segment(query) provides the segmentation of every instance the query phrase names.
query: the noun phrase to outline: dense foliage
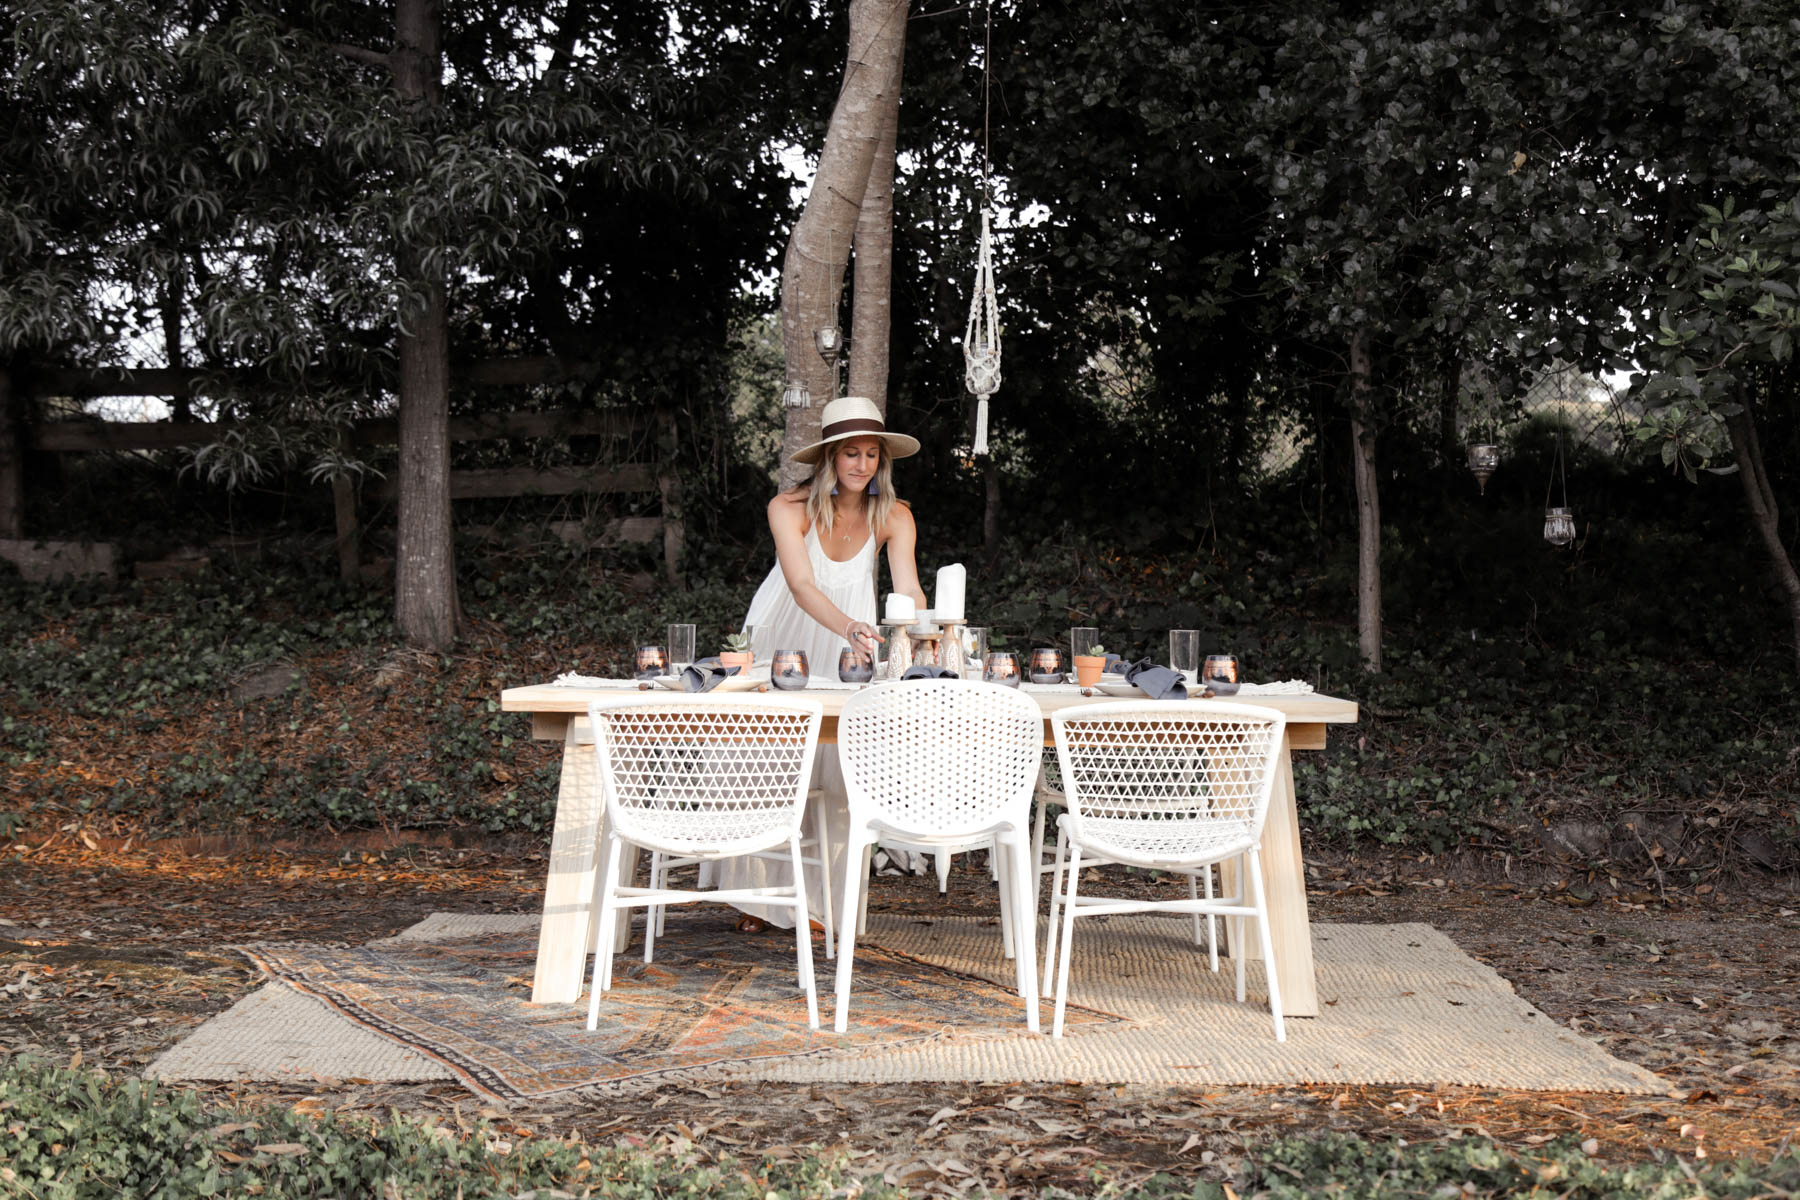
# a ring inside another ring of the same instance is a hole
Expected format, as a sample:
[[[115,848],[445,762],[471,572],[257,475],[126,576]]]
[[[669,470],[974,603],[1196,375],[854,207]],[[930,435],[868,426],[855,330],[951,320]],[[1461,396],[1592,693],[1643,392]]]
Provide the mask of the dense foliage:
[[[125,1194],[149,1200],[252,1194],[268,1197],[378,1196],[494,1198],[532,1195],[609,1198],[719,1197],[788,1200],[849,1194],[876,1198],[909,1194],[874,1177],[859,1179],[828,1151],[792,1159],[766,1159],[742,1168],[703,1164],[697,1156],[586,1146],[577,1141],[519,1137],[486,1122],[471,1133],[399,1115],[386,1122],[308,1115],[277,1107],[246,1109],[205,1104],[195,1093],[17,1058],[0,1065],[0,1182],[6,1192],[41,1200],[81,1200]],[[1800,1186],[1800,1156],[1790,1149],[1766,1163],[1696,1159],[1617,1163],[1594,1157],[1566,1139],[1523,1153],[1475,1136],[1416,1146],[1335,1135],[1253,1143],[1228,1179],[1217,1167],[1208,1178],[1159,1177],[1127,1186],[1114,1181],[1104,1166],[1097,1168],[1093,1193],[1116,1200],[1218,1200],[1241,1195],[1276,1199],[1329,1195],[1368,1197],[1521,1196],[1584,1200],[1669,1200],[1697,1195],[1743,1198],[1790,1194]]]

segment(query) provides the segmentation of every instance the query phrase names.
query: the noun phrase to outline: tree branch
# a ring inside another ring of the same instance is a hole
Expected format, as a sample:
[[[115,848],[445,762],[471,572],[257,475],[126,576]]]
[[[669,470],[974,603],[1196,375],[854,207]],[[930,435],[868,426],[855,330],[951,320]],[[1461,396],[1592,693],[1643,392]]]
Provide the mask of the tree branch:
[[[392,59],[390,54],[377,51],[360,46],[345,44],[332,44],[328,47],[339,55],[356,61],[392,70]]]

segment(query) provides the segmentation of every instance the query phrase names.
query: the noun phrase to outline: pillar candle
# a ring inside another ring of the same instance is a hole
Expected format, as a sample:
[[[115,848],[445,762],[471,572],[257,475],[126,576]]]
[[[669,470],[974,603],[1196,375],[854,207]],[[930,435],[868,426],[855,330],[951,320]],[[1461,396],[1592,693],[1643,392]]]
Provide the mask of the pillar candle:
[[[887,623],[911,623],[916,617],[915,602],[911,596],[901,593],[891,593],[887,595],[885,612]]]
[[[966,569],[961,563],[941,567],[937,573],[933,612],[938,620],[961,620],[965,618]]]

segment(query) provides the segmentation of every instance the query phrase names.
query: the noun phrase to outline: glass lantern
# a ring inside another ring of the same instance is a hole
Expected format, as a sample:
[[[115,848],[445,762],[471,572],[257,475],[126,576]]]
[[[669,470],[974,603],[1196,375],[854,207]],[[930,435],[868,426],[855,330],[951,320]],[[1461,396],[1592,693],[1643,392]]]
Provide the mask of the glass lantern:
[[[1554,506],[1546,508],[1544,527],[1544,539],[1554,546],[1566,546],[1576,538],[1576,528],[1572,508],[1564,506]]]
[[[1500,452],[1498,445],[1486,443],[1476,443],[1469,446],[1467,452],[1468,467],[1477,479],[1481,494],[1485,494],[1486,483],[1499,464]]]
[[[835,362],[843,348],[843,333],[836,325],[817,328],[815,332],[815,346],[820,356],[830,362]]]
[[[800,380],[790,380],[786,385],[783,392],[783,403],[786,408],[809,408],[811,401],[810,392],[805,382]]]

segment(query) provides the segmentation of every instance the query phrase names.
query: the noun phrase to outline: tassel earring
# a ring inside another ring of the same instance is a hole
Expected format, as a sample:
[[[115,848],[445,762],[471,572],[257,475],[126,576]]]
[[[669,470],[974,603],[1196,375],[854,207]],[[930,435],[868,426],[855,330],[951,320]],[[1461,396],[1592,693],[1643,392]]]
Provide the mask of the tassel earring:
[[[872,478],[866,488],[866,494],[870,496],[875,496],[879,495],[878,482]]]
[[[839,491],[838,487],[834,485],[829,493],[832,497],[838,495]]]

